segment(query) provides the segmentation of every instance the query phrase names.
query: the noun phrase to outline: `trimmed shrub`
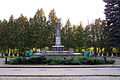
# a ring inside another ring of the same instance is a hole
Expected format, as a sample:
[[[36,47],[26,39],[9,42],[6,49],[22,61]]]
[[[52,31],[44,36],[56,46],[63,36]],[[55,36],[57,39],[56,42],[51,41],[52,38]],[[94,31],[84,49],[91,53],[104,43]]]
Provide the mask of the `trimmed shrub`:
[[[64,64],[69,65],[67,64],[72,64],[73,58],[71,57],[66,57],[65,62]]]
[[[53,61],[52,57],[49,57],[45,60],[45,64],[49,64]]]
[[[51,60],[50,65],[55,65],[56,64],[53,60],[52,62]]]
[[[112,64],[116,61],[114,60],[106,60],[106,61],[103,59],[91,57],[81,57],[83,56],[79,57],[68,57],[64,58],[60,57],[51,57],[41,56],[37,57],[31,56],[33,57],[24,57],[14,58],[8,61],[8,64],[48,64],[53,65],[57,64],[57,65],[61,64],[66,65],[82,65],[80,64],[84,65],[88,65],[103,64]]]
[[[64,58],[58,57],[53,57],[52,59],[55,63],[56,64],[64,64],[65,60],[64,62]]]
[[[105,64],[111,64],[115,63],[115,60],[107,60],[106,59]]]
[[[10,59],[12,60],[8,61],[8,64],[26,64],[27,63],[26,58],[22,57],[17,57],[19,58]]]

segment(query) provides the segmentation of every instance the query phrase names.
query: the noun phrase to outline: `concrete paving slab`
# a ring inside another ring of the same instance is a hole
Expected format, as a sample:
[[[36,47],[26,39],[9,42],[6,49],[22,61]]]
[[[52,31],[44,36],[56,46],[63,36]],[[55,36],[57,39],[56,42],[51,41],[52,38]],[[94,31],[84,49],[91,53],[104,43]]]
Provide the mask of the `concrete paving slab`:
[[[0,76],[19,76],[17,77],[22,76],[22,77],[25,76],[29,76],[27,77],[32,76],[37,76],[35,77],[39,76],[37,77],[42,76],[119,76],[120,78],[120,68],[96,68],[98,69],[94,68],[76,68],[78,69],[74,68],[0,68]]]
[[[109,77],[105,76],[107,77],[0,77],[0,80],[120,80],[120,77]]]

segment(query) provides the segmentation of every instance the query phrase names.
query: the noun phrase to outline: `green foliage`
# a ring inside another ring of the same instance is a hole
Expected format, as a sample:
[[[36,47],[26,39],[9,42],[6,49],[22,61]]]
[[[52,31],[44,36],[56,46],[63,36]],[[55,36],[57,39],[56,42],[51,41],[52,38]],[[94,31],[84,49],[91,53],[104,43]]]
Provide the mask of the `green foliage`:
[[[56,57],[54,57],[52,58],[56,65],[57,64],[64,64],[64,58]]]
[[[119,16],[120,10],[120,0],[104,0],[105,4],[106,2],[105,8],[106,6],[105,11],[106,12],[104,12],[106,16],[106,21],[107,25],[106,29],[109,33],[109,43],[110,47],[119,48],[120,48],[120,28],[119,30],[120,24],[120,14]]]
[[[62,44],[68,49],[71,47],[72,48],[74,48],[74,33],[72,32],[74,32],[71,26],[72,26],[69,19],[68,19],[66,23],[64,28],[63,28],[61,32],[62,34],[61,33],[62,37],[62,42],[63,40]]]
[[[58,57],[52,57],[40,56],[38,57],[21,57],[12,59],[8,61],[8,64],[46,64],[50,65],[48,64],[53,65],[61,65],[59,64],[66,65],[87,65],[102,64],[112,64],[116,61],[114,60],[106,60],[106,61],[102,59],[91,57],[64,57],[66,58]]]
[[[27,62],[27,58],[23,57],[19,57],[15,59],[11,59],[10,61],[7,62],[10,64],[26,64]]]
[[[0,56],[0,58],[4,58],[4,56]]]
[[[88,47],[94,47],[95,55],[97,52],[97,48],[101,49],[105,48],[106,49],[107,48],[108,36],[106,30],[106,26],[105,28],[106,24],[105,21],[100,19],[99,17],[99,19],[95,19],[94,23],[92,23],[88,25],[87,26],[85,29],[85,37],[86,35],[85,40],[85,46]],[[102,54],[102,51],[101,52]]]
[[[108,34],[105,27],[106,23],[104,20],[99,19],[95,19],[95,21],[94,22],[89,24],[84,28],[81,22],[80,25],[71,25],[70,19],[67,20],[65,25],[66,26],[62,27],[61,19],[57,17],[56,13],[54,9],[50,11],[49,15],[49,19],[47,20],[43,9],[41,8],[40,10],[38,9],[33,17],[28,20],[22,13],[19,17],[20,18],[14,19],[13,15],[11,15],[9,21],[8,21],[4,19],[4,20],[0,22],[0,53],[6,53],[6,54],[10,51],[11,54],[15,53],[24,54],[27,47],[31,48],[43,48],[47,47],[51,50],[51,46],[55,44],[56,21],[57,22],[59,21],[61,25],[61,44],[65,46],[65,50],[69,50],[67,49],[72,48],[76,49],[75,52],[81,52],[83,53],[82,49],[85,48],[95,47],[94,48],[95,53],[97,53],[97,48],[101,49],[105,48],[105,53],[109,51],[107,43],[108,43]],[[118,40],[114,40],[119,42],[120,37]],[[119,35],[117,34],[115,35],[119,37]],[[100,52],[103,53],[102,49]],[[120,30],[117,28],[116,28],[116,29]]]
[[[65,63],[66,65],[71,64],[73,60],[73,58],[67,57],[66,56]]]
[[[48,64],[55,65],[56,64],[53,60]]]
[[[112,64],[116,61],[114,60],[107,60],[105,63],[105,64],[110,63],[108,64]]]

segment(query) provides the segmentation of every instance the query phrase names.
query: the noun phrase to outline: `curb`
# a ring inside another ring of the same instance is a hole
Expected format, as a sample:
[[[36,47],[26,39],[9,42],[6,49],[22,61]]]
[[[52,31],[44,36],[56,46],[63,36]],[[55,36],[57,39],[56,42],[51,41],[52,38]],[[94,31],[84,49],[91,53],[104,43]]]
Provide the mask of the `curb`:
[[[23,66],[18,65],[20,66],[11,66],[13,65],[9,66],[5,65],[7,66],[0,66],[0,68],[120,68],[120,65],[112,66],[114,65],[107,66],[109,65],[105,66],[98,66],[100,65],[96,66],[86,66],[88,65],[84,66],[68,66],[70,65],[66,66],[29,66],[31,65]]]
[[[0,77],[96,77],[94,76],[101,77],[107,77],[105,76],[110,77],[120,77],[120,75],[0,75]]]

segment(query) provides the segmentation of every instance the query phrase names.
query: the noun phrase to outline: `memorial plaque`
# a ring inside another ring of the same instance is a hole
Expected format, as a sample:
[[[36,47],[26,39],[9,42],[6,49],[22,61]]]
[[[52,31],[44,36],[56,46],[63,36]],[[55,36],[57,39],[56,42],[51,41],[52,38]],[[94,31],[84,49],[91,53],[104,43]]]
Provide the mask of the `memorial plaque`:
[[[56,45],[60,45],[61,44],[60,39],[60,37],[56,37]]]

